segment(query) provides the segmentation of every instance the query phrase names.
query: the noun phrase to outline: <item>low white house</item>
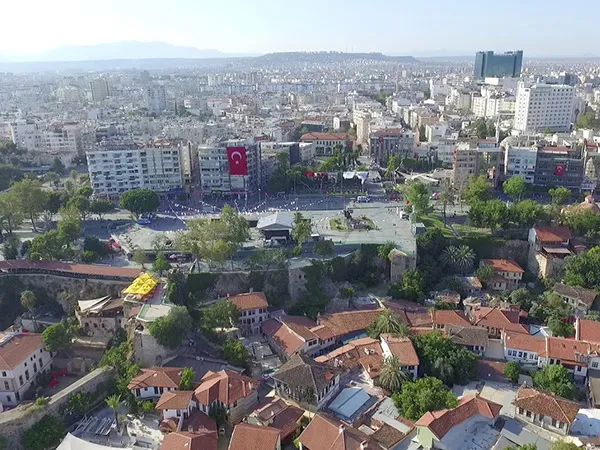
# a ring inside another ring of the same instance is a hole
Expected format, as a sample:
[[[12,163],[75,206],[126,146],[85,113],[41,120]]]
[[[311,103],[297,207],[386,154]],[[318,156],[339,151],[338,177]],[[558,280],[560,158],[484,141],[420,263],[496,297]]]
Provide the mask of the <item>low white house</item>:
[[[177,390],[181,383],[181,379],[183,368],[163,367],[151,367],[153,368],[141,369],[140,373],[133,378],[127,387],[137,399],[148,399],[161,397],[163,393]]]

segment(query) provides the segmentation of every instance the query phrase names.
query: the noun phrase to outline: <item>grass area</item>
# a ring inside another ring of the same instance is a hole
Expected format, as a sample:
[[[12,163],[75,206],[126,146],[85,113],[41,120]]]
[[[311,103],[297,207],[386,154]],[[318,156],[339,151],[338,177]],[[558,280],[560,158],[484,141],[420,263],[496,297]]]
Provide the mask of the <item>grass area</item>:
[[[330,226],[332,230],[339,231],[348,231],[345,227],[342,220],[338,218],[334,219],[330,219]]]
[[[440,217],[432,215],[425,216],[418,216],[417,221],[423,223],[427,229],[437,228],[441,230],[445,237],[450,238],[454,238],[455,236],[449,228],[444,225],[443,221]]]

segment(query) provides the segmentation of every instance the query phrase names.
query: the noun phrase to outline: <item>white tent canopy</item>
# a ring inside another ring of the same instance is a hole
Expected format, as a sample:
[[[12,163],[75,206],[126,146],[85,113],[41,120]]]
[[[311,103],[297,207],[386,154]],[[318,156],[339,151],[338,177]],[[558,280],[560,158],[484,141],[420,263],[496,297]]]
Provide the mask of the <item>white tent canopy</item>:
[[[103,306],[111,300],[111,295],[91,300],[82,300],[78,301],[78,305],[81,312],[97,312],[101,310]]]
[[[115,447],[106,446],[93,443],[87,441],[79,438],[69,433],[68,433],[59,446],[56,450],[115,450]],[[130,449],[134,447],[125,447],[125,449],[129,448]]]

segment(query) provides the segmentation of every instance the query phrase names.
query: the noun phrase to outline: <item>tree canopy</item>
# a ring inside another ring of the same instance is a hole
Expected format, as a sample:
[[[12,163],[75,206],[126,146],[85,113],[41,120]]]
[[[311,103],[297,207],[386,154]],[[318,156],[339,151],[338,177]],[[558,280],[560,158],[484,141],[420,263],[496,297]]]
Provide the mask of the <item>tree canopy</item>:
[[[455,408],[458,404],[458,400],[451,390],[448,389],[441,380],[433,377],[426,377],[413,381],[403,382],[401,391],[393,394],[392,399],[401,416],[413,421],[417,420],[429,411],[435,411],[448,408]]]
[[[295,212],[293,218],[293,227],[291,232],[292,236],[300,246],[309,239],[312,233],[312,223],[310,218],[306,218],[299,212]]]
[[[399,316],[388,309],[385,309],[378,315],[376,319],[367,330],[368,336],[378,340],[381,334],[390,334],[400,336],[409,336],[409,331],[407,326]]]
[[[180,384],[179,389],[184,390],[194,390],[194,382],[196,375],[194,370],[189,367],[185,367],[182,372]]]
[[[224,300],[222,301],[218,301],[202,311],[202,317],[201,321],[202,327],[207,329],[224,328],[229,328],[237,326],[241,312],[237,306],[233,302]]]
[[[527,185],[524,178],[520,176],[512,176],[503,183],[503,192],[514,200],[520,200],[527,189]]]
[[[240,340],[235,339],[227,340],[223,346],[223,352],[224,356],[228,363],[234,366],[243,367],[247,367],[249,358],[248,352],[246,348]]]
[[[159,318],[150,324],[149,329],[150,334],[154,337],[159,344],[170,349],[175,349],[180,346],[183,340],[188,334],[192,327],[192,320],[186,308],[181,306],[173,306],[167,315]]]
[[[442,262],[448,266],[454,273],[463,274],[472,272],[476,257],[475,253],[471,248],[466,245],[462,245],[458,246],[450,245],[444,251],[441,255]]]
[[[415,336],[413,340],[416,349],[421,363],[421,370],[425,373],[440,379],[448,386],[455,384],[465,384],[470,381],[476,379],[476,363],[477,357],[473,353],[466,349],[457,345],[448,338],[437,332],[434,332]]]
[[[569,285],[593,289],[600,285],[600,247],[594,247],[587,252],[566,258],[564,277],[564,281]]]
[[[123,193],[120,198],[120,206],[133,214],[136,219],[142,214],[147,214],[155,212],[158,209],[160,202],[158,195],[154,191],[147,189],[135,189]]]
[[[379,383],[383,388],[392,393],[400,391],[403,383],[407,379],[407,375],[403,372],[401,363],[398,357],[392,356],[384,359],[382,367],[380,371],[379,379]]]
[[[56,416],[46,415],[40,420],[22,434],[21,443],[24,448],[28,450],[46,450],[58,447],[66,433],[66,430],[64,425]]]
[[[493,199],[492,187],[489,181],[485,175],[480,175],[478,176],[472,176],[467,186],[462,193],[462,198],[469,206],[479,201],[485,201]]]
[[[49,326],[42,332],[42,340],[47,351],[51,352],[55,352],[69,347],[71,343],[71,336],[67,326],[64,322],[60,322]]]
[[[429,204],[430,194],[428,188],[421,181],[416,180],[414,181],[407,181],[403,187],[403,194],[417,214],[425,214],[429,209]]]
[[[545,367],[541,370],[537,371],[534,376],[534,384],[538,387],[552,392],[555,394],[568,399],[577,400],[579,397],[579,391],[565,367],[560,364],[553,364]]]
[[[46,198],[46,194],[42,189],[42,185],[40,181],[28,178],[26,178],[13,184],[12,191],[16,201],[16,205],[18,209],[25,217],[29,219],[34,230],[37,231],[37,227],[35,221],[44,209]]]
[[[504,375],[513,383],[517,383],[519,379],[520,373],[520,367],[518,363],[514,361],[509,361],[505,366],[504,371]]]

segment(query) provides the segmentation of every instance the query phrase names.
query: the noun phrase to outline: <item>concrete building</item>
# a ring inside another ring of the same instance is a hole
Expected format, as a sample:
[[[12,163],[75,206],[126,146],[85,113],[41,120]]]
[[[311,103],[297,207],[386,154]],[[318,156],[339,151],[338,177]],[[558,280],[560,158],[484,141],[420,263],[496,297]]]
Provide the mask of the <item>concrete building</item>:
[[[523,54],[522,50],[503,53],[505,54],[496,54],[492,51],[481,51],[476,53],[475,61],[474,76],[477,79],[483,79],[487,77],[519,77],[521,73]]]
[[[541,186],[563,186],[572,189],[580,190],[584,177],[584,160],[578,150],[566,147],[543,147],[538,149],[535,170],[534,184]]]
[[[521,81],[517,93],[514,129],[523,132],[543,132],[548,129],[552,132],[561,132],[570,130],[573,119],[573,113],[575,97],[575,89],[567,85],[559,85],[537,84],[527,87]]]
[[[116,136],[106,139],[96,146],[93,150],[86,153],[91,184],[95,194],[102,197],[117,197],[124,192],[139,188],[150,189],[156,192],[165,193],[176,193],[181,192],[183,185],[183,172],[181,160],[181,149],[165,140],[156,140],[146,144],[137,142],[130,138]]]
[[[10,136],[13,142],[18,148],[33,152],[38,151],[42,151],[46,149],[46,144],[43,132],[38,124],[32,120],[20,119],[10,123]]]
[[[251,292],[249,293],[239,294],[228,299],[231,302],[236,305],[241,312],[239,320],[239,328],[248,331],[252,334],[257,333],[261,328],[262,323],[268,319],[269,315],[267,308],[269,307],[265,294],[261,292]]]
[[[340,145],[343,147],[348,146],[352,148],[354,143],[354,139],[346,133],[322,133],[314,132],[305,134],[300,138],[301,142],[310,142],[314,143],[315,155],[320,156],[331,156],[336,146]]]
[[[524,271],[514,260],[494,259],[482,259],[480,262],[480,267],[487,265],[491,266],[494,269],[496,273],[490,281],[489,285],[490,289],[498,291],[513,290],[518,288],[518,285],[522,278]]]
[[[477,148],[473,148],[469,143],[464,142],[462,143],[458,143],[454,151],[453,172],[453,177],[452,182],[455,188],[459,190],[459,191],[466,187],[471,177],[477,174],[478,170],[478,153]]]
[[[153,114],[160,115],[167,107],[165,86],[161,84],[154,84],[145,88],[145,99],[149,114]]]
[[[90,86],[92,97],[92,101],[95,103],[101,102],[107,98],[110,94],[107,80],[103,77],[99,77],[90,81]]]
[[[169,392],[178,390],[181,383],[181,379],[183,368],[173,367],[153,367],[141,369],[140,373],[135,376],[128,385],[128,389],[132,392],[136,399],[156,399],[162,396],[163,392]]]
[[[223,195],[241,200],[257,196],[261,178],[261,154],[259,146],[253,139],[224,140],[209,146],[200,146],[198,150],[201,188],[204,195]],[[245,147],[248,175],[231,175],[227,154],[227,147]]]
[[[510,147],[505,150],[504,155],[504,174],[506,179],[515,176],[523,177],[526,183],[532,184],[534,183],[537,158],[537,147],[528,148],[524,148]]]
[[[381,166],[386,166],[390,156],[398,156],[399,158],[414,157],[415,140],[413,131],[405,130],[401,128],[386,128],[370,133],[370,146],[372,158]]]
[[[46,151],[50,152],[69,153],[75,156],[82,152],[82,146],[81,129],[77,123],[65,123],[61,124],[56,124],[48,128],[45,133]]]
[[[23,401],[26,393],[34,384],[38,374],[48,372],[53,366],[53,354],[45,350],[41,335],[36,333],[12,333],[2,332],[0,336],[0,404],[7,406],[14,406]]]

